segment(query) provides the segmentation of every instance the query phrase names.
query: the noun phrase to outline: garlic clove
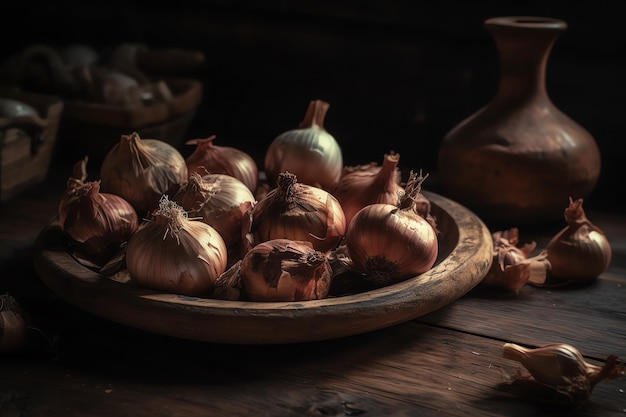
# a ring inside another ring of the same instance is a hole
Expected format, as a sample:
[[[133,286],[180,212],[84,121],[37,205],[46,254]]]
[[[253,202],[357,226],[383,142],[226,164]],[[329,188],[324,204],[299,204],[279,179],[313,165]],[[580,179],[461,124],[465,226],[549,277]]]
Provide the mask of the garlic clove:
[[[530,374],[529,376],[519,375],[517,379],[529,380],[552,389],[561,394],[565,395],[573,405],[579,406],[586,402],[595,386],[601,381],[614,379],[626,375],[626,367],[617,361],[617,357],[613,355],[609,356],[602,367],[586,362],[580,351],[572,345],[566,344],[551,344],[536,348],[529,348],[513,343],[504,343],[502,354],[504,358],[514,360],[521,363]],[[514,378],[509,383],[515,382],[516,378]]]

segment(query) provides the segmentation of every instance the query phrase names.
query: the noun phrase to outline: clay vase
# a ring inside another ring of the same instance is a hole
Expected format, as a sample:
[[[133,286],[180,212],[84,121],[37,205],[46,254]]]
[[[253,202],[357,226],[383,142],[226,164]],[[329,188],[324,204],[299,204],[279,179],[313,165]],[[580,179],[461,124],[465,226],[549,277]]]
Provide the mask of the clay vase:
[[[600,152],[594,139],[588,131],[558,109],[548,97],[545,84],[546,64],[553,45],[559,35],[567,29],[566,22],[554,18],[515,16],[489,18],[484,25],[490,33],[499,51],[500,76],[498,88],[494,97],[487,105],[461,122],[446,134],[439,146],[437,167],[442,193],[471,209],[489,225],[502,225],[507,227],[561,221],[571,198],[587,198],[598,183],[601,165]]]

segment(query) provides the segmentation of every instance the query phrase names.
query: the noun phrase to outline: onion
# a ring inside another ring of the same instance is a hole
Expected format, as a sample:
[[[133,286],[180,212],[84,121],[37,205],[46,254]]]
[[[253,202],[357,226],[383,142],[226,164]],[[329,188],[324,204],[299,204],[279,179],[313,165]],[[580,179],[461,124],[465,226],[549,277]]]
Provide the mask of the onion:
[[[159,209],[155,212],[152,220],[145,221],[130,239],[126,251],[126,262],[128,271],[132,281],[144,287],[183,295],[196,296],[212,290],[216,280],[226,270],[227,250],[224,240],[214,228],[196,219],[189,218],[183,208],[170,200],[165,194],[159,202]]]
[[[286,239],[273,239],[259,244],[250,250],[243,259],[239,269],[240,283],[242,290],[251,301],[301,301],[322,299],[328,296],[332,279],[332,270],[325,254],[314,249],[309,241],[294,241]]]
[[[129,135],[122,135],[120,141],[107,153],[101,167],[100,174],[103,191],[121,196],[131,203],[138,213],[142,215],[157,208],[162,195],[174,195],[182,184],[188,180],[188,172],[184,157],[176,148],[166,142],[156,139],[141,139],[136,132]]]
[[[565,219],[568,225],[557,233],[546,246],[547,258],[551,265],[550,276],[556,278],[564,283],[587,281],[596,278],[608,268],[612,255],[610,243],[601,229],[588,220],[582,206],[583,202],[582,198],[573,201],[570,196],[570,204],[565,210]]]
[[[0,352],[16,351],[26,346],[28,339],[28,325],[26,315],[21,307],[14,297],[8,294],[0,294]]]
[[[226,174],[238,179],[246,185],[251,192],[255,192],[257,187],[258,179],[258,168],[255,161],[250,155],[239,149],[233,147],[223,146],[218,146],[214,144],[215,135],[202,139],[195,139],[187,141],[186,144],[191,145],[197,145],[194,151],[186,160],[189,175],[196,173],[201,175],[212,174]]]
[[[400,155],[393,152],[385,155],[382,166],[372,165],[353,168],[344,168],[341,180],[331,191],[338,200],[343,208],[347,224],[349,224],[353,217],[361,208],[374,203],[384,203],[396,205],[399,197],[398,193],[404,190],[400,185],[401,173],[397,167]]]
[[[230,265],[240,258],[241,252],[245,250],[242,246],[242,237],[248,233],[250,225],[249,216],[256,201],[252,192],[241,180],[226,174],[210,174],[202,176],[196,173],[192,173],[187,183],[183,185],[173,199],[176,203],[180,205],[187,211],[189,216],[198,218],[218,231],[227,245]]]
[[[519,246],[519,230],[515,227],[508,230],[492,232],[493,244],[493,260],[490,268],[480,284],[506,289],[517,293],[527,283],[538,285],[545,283],[550,266],[545,249],[533,257],[531,254],[537,246],[535,241]]]
[[[405,191],[397,205],[381,203],[370,204],[357,212],[348,226],[346,233],[346,246],[354,268],[364,274],[365,279],[377,285],[388,285],[428,271],[434,264],[438,255],[438,244],[437,233],[430,223],[416,212],[414,201],[421,188],[421,184],[425,178],[411,173]]]
[[[341,205],[333,195],[323,189],[310,185],[299,183],[295,175],[286,171],[278,175],[278,186],[269,191],[267,195],[254,206],[252,213],[252,225],[251,230],[255,244],[266,241],[279,238],[301,241],[310,241],[316,250],[327,252],[335,248],[343,238],[346,226],[345,217]]]
[[[86,166],[88,158],[86,157],[75,165],[73,175],[68,181],[66,191],[61,200],[58,208],[60,228],[67,237],[71,246],[76,251],[75,256],[89,262],[100,265],[106,262],[119,251],[137,229],[139,224],[138,216],[132,205],[122,197],[114,194],[100,192],[100,181],[85,182],[87,177]]]
[[[338,182],[341,176],[343,165],[341,149],[334,137],[324,129],[324,120],[329,104],[321,100],[315,100],[310,102],[305,118],[300,124],[299,128],[287,131],[276,137],[271,143],[266,152],[264,164],[266,174],[269,182],[274,185],[278,179],[278,175],[283,172],[290,172],[296,175],[300,183],[312,185],[327,190],[332,189]]]

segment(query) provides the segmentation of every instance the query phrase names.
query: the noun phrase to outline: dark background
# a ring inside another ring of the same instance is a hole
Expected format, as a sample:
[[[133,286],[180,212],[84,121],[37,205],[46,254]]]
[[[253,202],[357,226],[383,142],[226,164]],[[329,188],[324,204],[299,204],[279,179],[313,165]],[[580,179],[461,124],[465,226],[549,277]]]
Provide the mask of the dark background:
[[[453,1],[431,2],[389,0],[383,1],[200,1],[182,0],[174,2],[101,1],[77,2],[2,2],[2,54],[7,56],[34,42],[59,47],[81,42],[104,52],[124,42],[140,42],[153,49],[173,47],[204,52],[207,61],[187,75],[202,80],[205,94],[185,138],[217,136],[218,144],[239,147],[253,155],[261,167],[265,149],[279,133],[295,128],[302,119],[310,100],[322,99],[330,103],[325,126],[341,145],[346,166],[381,160],[391,149],[401,154],[400,166],[435,171],[438,144],[449,129],[487,103],[495,92],[498,76],[497,51],[482,22],[491,16],[526,15],[562,18],[569,27],[557,40],[547,65],[547,90],[555,105],[594,135],[602,155],[602,172],[598,186],[585,205],[607,207],[621,212],[616,202],[626,189],[622,182],[623,143],[626,38],[619,1],[538,1],[510,2],[494,1]]]

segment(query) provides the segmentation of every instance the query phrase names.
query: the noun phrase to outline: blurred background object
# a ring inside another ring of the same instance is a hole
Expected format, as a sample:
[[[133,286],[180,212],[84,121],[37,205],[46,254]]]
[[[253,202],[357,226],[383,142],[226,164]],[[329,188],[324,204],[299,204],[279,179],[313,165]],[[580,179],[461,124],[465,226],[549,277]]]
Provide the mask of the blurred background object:
[[[31,186],[42,182],[47,178],[52,158],[56,145],[58,129],[63,109],[63,102],[57,97],[33,93],[0,91],[0,201],[8,200]]]
[[[142,44],[153,50],[176,48],[203,53],[204,61],[177,74],[202,82],[203,96],[186,131],[186,140],[216,134],[223,145],[238,147],[253,155],[261,167],[266,147],[279,134],[302,121],[301,109],[312,99],[322,99],[332,106],[324,125],[342,146],[345,165],[355,165],[378,160],[392,149],[402,154],[401,165],[433,173],[423,187],[433,190],[437,182],[436,170],[437,150],[443,137],[451,128],[489,101],[496,92],[499,68],[495,44],[483,24],[488,17],[516,15],[544,16],[562,19],[569,24],[549,58],[546,77],[548,93],[556,106],[589,131],[598,143],[602,157],[602,171],[597,186],[585,204],[610,206],[625,189],[620,178],[622,119],[626,106],[623,96],[626,86],[624,52],[626,36],[622,30],[617,0],[592,3],[530,1],[504,2],[433,2],[326,0],[290,2],[268,1],[264,2],[212,0],[200,2],[185,0],[162,6],[133,1],[95,1],[86,3],[60,2],[11,3],[3,6],[22,29],[17,37],[8,25],[3,25],[2,53],[8,56],[33,43],[45,43],[58,49],[79,42],[93,47],[102,56],[109,56],[121,43]],[[180,149],[190,154],[191,146]]]

